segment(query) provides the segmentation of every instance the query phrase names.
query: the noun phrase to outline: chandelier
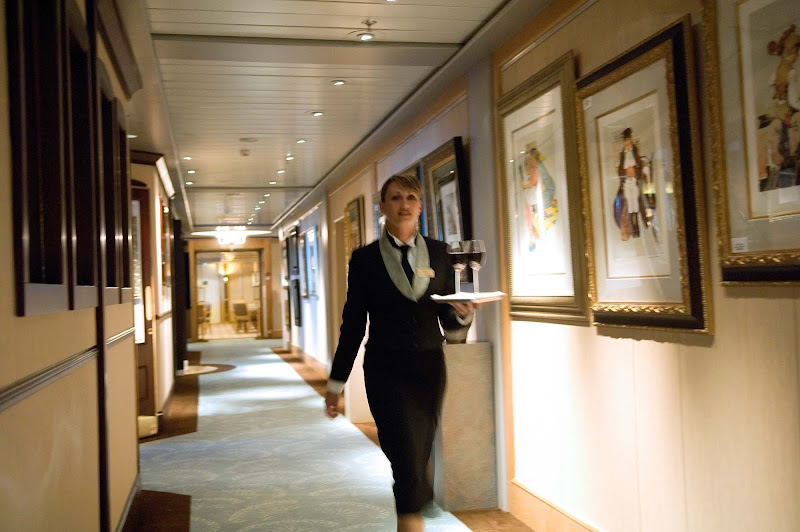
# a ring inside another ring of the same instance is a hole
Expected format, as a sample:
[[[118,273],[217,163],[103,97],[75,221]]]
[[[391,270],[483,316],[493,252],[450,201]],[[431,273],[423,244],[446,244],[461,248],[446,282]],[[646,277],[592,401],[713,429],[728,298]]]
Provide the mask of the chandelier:
[[[214,233],[220,245],[226,247],[230,246],[241,245],[246,242],[247,232],[244,226],[217,226]]]

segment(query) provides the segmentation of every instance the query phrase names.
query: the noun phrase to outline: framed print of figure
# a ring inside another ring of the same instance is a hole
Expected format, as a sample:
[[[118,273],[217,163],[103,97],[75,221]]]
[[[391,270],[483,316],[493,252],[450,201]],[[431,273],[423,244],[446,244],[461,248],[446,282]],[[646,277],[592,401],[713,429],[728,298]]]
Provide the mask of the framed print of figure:
[[[461,137],[454,137],[422,159],[423,189],[428,236],[447,242],[455,240],[468,240],[472,239],[471,214],[471,202],[466,158]]]
[[[576,96],[583,184],[582,195],[585,225],[589,287],[595,324],[675,329],[711,332],[708,278],[706,273],[702,170],[690,23],[687,17],[579,80]]]
[[[724,284],[763,282],[800,282],[800,60],[800,0],[741,0],[737,2],[709,0],[704,7],[704,20],[710,20],[706,44],[709,65],[719,65],[719,69],[709,69],[709,85],[714,96],[709,101],[713,138],[717,141],[712,154],[715,173],[715,206],[718,229],[718,247]]]
[[[306,233],[301,233],[298,238],[299,282],[300,280],[300,295],[303,297],[308,297],[307,263],[306,262]]]
[[[317,233],[316,226],[311,227],[303,233],[303,239],[305,242],[305,264],[307,284],[307,294],[309,297],[318,295],[317,291],[318,277],[318,256]]]
[[[364,203],[364,196],[358,196],[347,204],[344,211],[345,227],[345,258],[348,264],[352,253],[356,249],[364,245]]]
[[[551,320],[588,323],[588,303],[586,299],[586,281],[583,264],[584,248],[581,215],[580,184],[575,125],[575,64],[573,53],[569,52],[504,96],[498,103],[498,119],[501,145],[504,218],[512,319],[531,320]]]

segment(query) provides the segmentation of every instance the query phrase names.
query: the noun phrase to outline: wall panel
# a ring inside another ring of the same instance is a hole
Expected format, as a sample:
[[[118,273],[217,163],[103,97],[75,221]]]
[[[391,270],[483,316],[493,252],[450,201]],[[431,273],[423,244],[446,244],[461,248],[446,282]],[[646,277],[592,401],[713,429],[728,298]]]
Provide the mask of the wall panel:
[[[129,335],[126,339],[108,348],[106,354],[108,435],[109,457],[109,478],[110,514],[112,527],[116,527],[121,517],[138,473],[138,440],[136,420],[137,410],[137,393],[134,369],[136,365],[133,336]]]
[[[27,398],[0,413],[0,530],[16,531],[41,530],[98,530],[100,520],[98,506],[98,408],[96,396],[96,362],[92,360]]]

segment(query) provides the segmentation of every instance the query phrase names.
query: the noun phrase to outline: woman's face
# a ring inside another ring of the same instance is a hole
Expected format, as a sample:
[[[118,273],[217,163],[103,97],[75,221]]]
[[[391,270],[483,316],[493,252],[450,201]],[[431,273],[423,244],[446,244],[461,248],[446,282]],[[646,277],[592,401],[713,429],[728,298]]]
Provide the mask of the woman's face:
[[[396,183],[392,183],[388,188],[385,195],[385,200],[380,203],[380,208],[387,218],[386,222],[389,229],[396,229],[413,230],[416,226],[417,221],[420,215],[422,207],[421,199],[418,193],[407,189],[402,188]]]

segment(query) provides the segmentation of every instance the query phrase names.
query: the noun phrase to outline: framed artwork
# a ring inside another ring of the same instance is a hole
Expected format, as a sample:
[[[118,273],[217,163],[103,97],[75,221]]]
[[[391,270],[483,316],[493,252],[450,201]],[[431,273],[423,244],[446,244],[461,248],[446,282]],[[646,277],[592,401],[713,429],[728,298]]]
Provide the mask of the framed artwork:
[[[707,69],[709,86],[714,97],[708,98],[712,125],[715,204],[719,253],[723,284],[800,281],[800,78],[797,74],[800,69],[800,2],[796,0],[742,0],[735,2],[708,0],[704,6],[704,19],[709,21],[705,44],[709,63],[720,68]]]
[[[356,249],[364,245],[364,198],[361,194],[346,205],[344,213],[345,227],[345,254],[346,262],[349,263],[352,252]]]
[[[575,124],[575,62],[573,53],[569,52],[504,96],[498,103],[498,113],[503,191],[503,201],[510,302],[512,319],[529,320],[549,320],[588,323],[583,233],[581,217],[580,179]]]
[[[302,238],[304,242],[305,268],[306,272],[305,274],[307,286],[307,294],[309,297],[318,295],[317,291],[318,277],[318,256],[317,233],[316,226],[313,226],[305,231]]]
[[[578,136],[581,142],[582,194],[589,290],[595,324],[645,327],[711,332],[710,296],[706,261],[702,166],[697,110],[691,28],[688,16],[577,81],[576,101]]]
[[[373,215],[373,219],[375,235],[376,240],[381,237],[384,225],[385,225],[386,217],[380,210],[380,192],[373,195],[372,201]]]
[[[471,217],[471,205],[466,160],[461,137],[455,137],[422,159],[422,186],[424,197],[427,236],[447,242],[455,240],[468,240],[472,238]]]
[[[300,293],[301,297],[308,297],[308,290],[307,267],[306,260],[306,249],[307,245],[305,233],[299,235],[298,240],[298,251],[299,271]]]

